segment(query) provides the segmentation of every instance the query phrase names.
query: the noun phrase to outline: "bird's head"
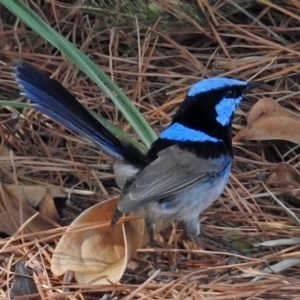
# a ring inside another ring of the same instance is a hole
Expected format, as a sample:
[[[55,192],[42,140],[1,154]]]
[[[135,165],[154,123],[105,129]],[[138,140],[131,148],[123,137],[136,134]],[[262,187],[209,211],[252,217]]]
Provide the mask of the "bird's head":
[[[190,129],[202,132],[213,138],[223,140],[231,138],[231,128],[233,116],[235,111],[242,100],[246,92],[259,84],[255,83],[250,83],[245,81],[224,77],[213,77],[215,78],[204,79],[194,84],[189,90],[185,99],[181,104],[173,119],[172,124],[179,124]]]

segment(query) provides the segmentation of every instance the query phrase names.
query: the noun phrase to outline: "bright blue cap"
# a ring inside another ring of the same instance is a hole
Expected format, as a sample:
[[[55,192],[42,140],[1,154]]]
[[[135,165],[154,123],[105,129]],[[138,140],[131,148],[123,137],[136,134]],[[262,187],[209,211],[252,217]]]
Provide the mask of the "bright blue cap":
[[[245,81],[243,81],[235,79],[224,77],[212,77],[214,78],[204,79],[200,80],[191,87],[188,92],[188,96],[192,97],[197,95],[198,94],[208,92],[214,90],[222,89],[222,88],[238,86],[246,87],[249,84]]]

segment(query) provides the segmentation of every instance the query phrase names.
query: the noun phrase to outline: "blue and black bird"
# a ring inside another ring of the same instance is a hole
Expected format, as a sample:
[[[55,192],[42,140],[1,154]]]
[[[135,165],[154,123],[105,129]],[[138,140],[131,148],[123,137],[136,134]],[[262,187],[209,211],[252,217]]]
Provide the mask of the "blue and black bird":
[[[166,219],[183,222],[187,232],[196,244],[201,238],[199,215],[219,197],[227,184],[233,160],[233,151],[231,139],[231,130],[234,112],[247,92],[258,84],[225,77],[216,77],[199,81],[190,88],[185,99],[180,105],[170,125],[162,132],[146,154],[115,136],[98,121],[58,82],[50,78],[38,69],[22,61],[17,61],[15,69],[15,78],[25,96],[33,102],[32,107],[77,133],[91,140],[106,154],[114,159],[114,170],[118,185],[123,190],[112,222],[115,223],[123,213],[136,212],[144,217],[151,242],[153,242],[153,234],[156,221],[162,219]]]

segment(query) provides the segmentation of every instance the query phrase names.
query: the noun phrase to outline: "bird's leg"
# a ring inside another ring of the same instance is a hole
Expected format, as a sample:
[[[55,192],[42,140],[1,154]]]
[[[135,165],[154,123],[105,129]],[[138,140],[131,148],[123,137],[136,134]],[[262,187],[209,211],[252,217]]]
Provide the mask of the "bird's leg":
[[[151,248],[154,249],[154,242],[155,244],[154,235],[155,224],[152,220],[148,219],[145,219],[146,227],[147,232],[148,232],[150,244]],[[151,255],[153,260],[154,268],[157,269],[158,269],[157,260],[155,252],[151,252]]]
[[[245,256],[245,254],[244,253],[233,246],[225,241],[221,241],[221,242],[212,238],[208,236],[203,233],[201,233],[195,238],[203,242],[208,243],[220,249],[224,250],[229,253],[234,254]],[[194,242],[197,243],[197,240]]]
[[[218,241],[208,236],[203,233],[201,233],[199,219],[198,221],[198,217],[196,218],[195,218],[185,222],[185,227],[187,232],[191,238],[192,242],[202,247],[202,242],[208,243],[220,249],[224,250],[229,253],[241,255],[245,256],[244,255],[244,253],[243,253],[228,243],[224,241]]]

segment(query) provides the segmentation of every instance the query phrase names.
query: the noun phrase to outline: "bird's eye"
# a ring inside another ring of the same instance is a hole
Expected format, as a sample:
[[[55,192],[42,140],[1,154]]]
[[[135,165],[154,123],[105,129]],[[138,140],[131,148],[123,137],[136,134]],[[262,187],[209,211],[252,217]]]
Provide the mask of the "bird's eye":
[[[236,90],[230,89],[226,92],[226,95],[224,95],[228,98],[235,98],[237,94]]]

